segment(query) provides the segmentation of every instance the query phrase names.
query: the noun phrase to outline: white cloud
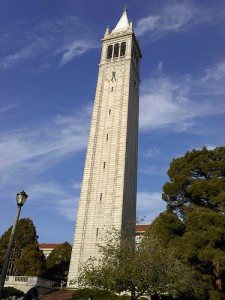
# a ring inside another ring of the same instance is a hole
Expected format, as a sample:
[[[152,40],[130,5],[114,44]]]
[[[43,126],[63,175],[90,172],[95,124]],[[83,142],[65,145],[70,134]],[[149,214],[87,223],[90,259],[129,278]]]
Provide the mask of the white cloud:
[[[34,175],[43,172],[52,166],[56,165],[68,156],[85,149],[87,144],[87,139],[89,131],[90,109],[88,108],[83,111],[69,116],[58,116],[53,120],[46,123],[42,124],[37,128],[24,128],[2,133],[2,137],[0,141],[0,162],[3,176],[0,178],[7,181],[10,178],[15,177],[20,174],[20,176],[26,172],[26,176],[30,174]]]
[[[62,215],[69,221],[75,221],[77,214],[77,208],[79,199],[78,198],[70,197],[72,198],[62,199],[58,202],[56,207],[56,211]]]
[[[163,64],[164,63],[160,62],[158,64],[158,69],[160,72],[163,68]]]
[[[142,174],[148,175],[161,176],[165,176],[165,175],[167,171],[167,169],[166,168],[158,167],[148,166],[144,166],[146,167],[138,167],[138,172]]]
[[[221,61],[210,68],[207,68],[205,71],[205,75],[204,77],[203,75],[202,82],[206,82],[211,81],[211,80],[216,81],[220,80],[225,79],[225,61]]]
[[[67,45],[57,51],[63,53],[62,60],[61,58],[60,65],[63,65],[67,63],[71,60],[76,56],[79,56],[83,54],[88,50],[95,47],[94,46],[93,43],[92,43],[88,40],[75,40],[77,41],[73,41],[71,44]]]
[[[19,104],[13,104],[11,105],[10,105],[0,108],[0,114],[4,114],[6,112],[10,111],[19,106]]]
[[[206,148],[209,150],[213,150],[218,146],[212,145],[206,145]],[[201,150],[201,149],[200,148],[200,150]]]
[[[162,212],[166,210],[166,204],[167,203],[162,200],[162,194],[158,192],[147,192],[143,191],[145,192],[138,192],[137,195],[137,215],[140,219],[145,217],[145,223],[150,223]]]
[[[155,16],[151,15],[138,21],[136,30],[135,31],[138,36],[143,35],[147,33],[147,32],[151,32],[151,36],[153,34],[155,39],[169,32],[176,32],[180,31],[185,30],[194,16],[194,10],[189,4],[185,3],[171,3],[163,7],[159,14]]]
[[[58,59],[58,64],[62,65],[67,63],[76,56],[84,54],[87,50],[92,49],[97,47],[95,42],[87,29],[85,24],[82,24],[78,18],[74,17],[68,17],[63,20],[50,20],[37,25],[29,24],[30,30],[25,29],[21,24],[18,24],[16,32],[12,30],[5,34],[3,43],[4,43],[8,53],[3,58],[0,63],[0,68],[4,69],[8,69],[20,63],[32,58],[34,63],[34,58],[38,58],[38,67],[34,68],[39,72],[44,71],[53,65],[49,62],[52,57]],[[18,39],[18,36],[23,36],[22,41]],[[13,41],[13,54],[11,47]]]
[[[144,157],[146,158],[155,157],[153,156],[158,156],[159,152],[160,154],[160,149],[156,148],[157,147],[153,147],[149,149],[144,153]]]
[[[76,191],[77,189],[80,190],[81,186],[81,182],[74,182],[72,186]]]
[[[140,129],[153,129],[171,126],[171,125],[178,124],[183,126],[183,121],[192,115],[193,113],[189,116],[187,116],[186,108],[187,104],[187,87],[181,83],[180,85],[169,80],[169,78],[163,77],[159,77],[159,78],[147,80],[148,81],[143,82],[143,92],[140,98]]]
[[[203,74],[198,77],[184,76],[183,78],[175,79],[171,79],[165,76],[161,76],[156,78],[152,78],[144,81],[141,88],[140,107],[140,129],[143,130],[165,129],[180,132],[186,131],[195,125],[199,118],[209,115],[221,114],[225,113],[224,95],[225,95],[224,83],[225,73],[225,65],[224,60],[217,64],[217,65],[207,69]]]
[[[18,52],[7,56],[3,58],[0,64],[0,68],[5,69],[12,67],[21,61],[29,59],[37,55],[37,52],[33,44],[28,46],[23,48],[19,50],[18,51]]]
[[[54,211],[62,216],[69,221],[75,221],[75,217],[77,213],[77,209],[78,199],[72,192],[73,190],[69,187],[62,186],[62,183],[58,184],[52,181],[47,182],[41,182],[37,184],[34,184],[29,187],[27,191],[28,195],[32,195],[29,200],[28,204],[35,208],[33,209],[44,210],[49,209],[49,206]]]
[[[141,19],[137,22],[137,26],[135,30],[136,35],[141,36],[149,33],[149,40],[154,41],[160,38],[169,33],[174,33],[189,30],[193,26],[197,24],[202,23],[214,22],[218,20],[219,16],[219,9],[212,12],[212,8],[210,11],[204,7],[200,7],[194,6],[187,2],[179,3],[177,2],[171,3],[164,5],[159,11],[157,15],[150,15],[146,17]],[[214,17],[216,14],[217,18]]]
[[[65,190],[63,188],[52,181],[48,181],[50,182],[42,182],[37,184],[37,183],[34,184],[29,187],[29,192],[31,195],[35,195],[32,197],[38,197],[38,199],[46,199],[47,201],[52,198],[59,197],[61,198],[65,196]],[[37,198],[31,198],[35,201],[37,201]]]

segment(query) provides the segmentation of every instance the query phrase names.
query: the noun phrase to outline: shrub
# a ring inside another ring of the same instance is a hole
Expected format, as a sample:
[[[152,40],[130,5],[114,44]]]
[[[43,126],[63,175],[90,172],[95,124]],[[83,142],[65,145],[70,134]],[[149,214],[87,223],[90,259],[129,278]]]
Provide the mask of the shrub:
[[[21,297],[24,295],[24,292],[13,287],[5,287],[3,290],[2,295],[2,299],[3,299],[14,296]]]
[[[115,294],[111,292],[106,290],[93,289],[83,288],[85,289],[76,290],[71,299],[74,300],[89,300],[89,297],[92,296],[93,298],[93,300],[129,300],[130,298],[130,296],[123,296],[115,295]],[[142,299],[141,297],[140,300]]]

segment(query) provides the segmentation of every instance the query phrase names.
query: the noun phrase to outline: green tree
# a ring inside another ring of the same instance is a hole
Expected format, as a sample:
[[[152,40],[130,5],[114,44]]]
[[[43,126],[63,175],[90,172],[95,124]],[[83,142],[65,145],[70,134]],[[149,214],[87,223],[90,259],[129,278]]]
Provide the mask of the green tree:
[[[187,257],[188,261],[194,266],[196,271],[204,282],[207,284],[207,290],[209,299],[225,299],[225,147],[219,147],[209,151],[205,147],[201,150],[195,150],[186,153],[184,157],[179,158],[172,161],[168,174],[171,181],[166,183],[163,188],[164,193],[163,198],[167,203],[168,214],[175,213],[183,223],[184,227],[183,234],[180,235],[173,231],[165,232],[172,226],[168,223],[169,219],[164,218],[163,233],[170,239],[169,233],[173,236],[168,245],[177,251],[183,256]],[[155,230],[161,230],[154,221]]]
[[[192,211],[199,207],[203,207],[211,209],[219,213],[225,213],[225,147],[219,147],[212,150],[207,150],[205,147],[201,150],[192,150],[191,152],[187,152],[184,157],[181,157],[173,160],[168,171],[168,175],[171,181],[165,184],[163,188],[163,199],[168,203],[168,208],[175,212],[180,216],[184,218]]]
[[[16,261],[16,265],[17,273],[18,274],[22,276],[40,276],[44,273],[45,269],[45,258],[43,252],[39,249],[38,244],[34,243],[36,244],[30,244],[22,249],[20,258]]]
[[[149,236],[154,235],[158,237],[163,244],[164,246],[168,246],[172,241],[174,244],[174,240],[178,237],[182,236],[185,230],[185,225],[177,216],[177,215],[170,211],[166,211],[162,213],[160,213],[160,214],[148,227],[145,233],[146,236]]]
[[[118,293],[125,292],[131,293],[131,300],[139,299],[143,294],[153,295],[165,293],[176,294],[177,289],[188,291],[190,295],[194,290],[194,278],[192,270],[182,261],[177,259],[175,253],[166,249],[156,237],[152,235],[142,239],[140,244],[135,250],[134,243],[128,239],[122,238],[119,231],[115,230],[116,231],[108,233],[103,245],[99,246],[99,250],[101,255],[99,259],[91,257],[86,263],[81,270],[78,282],[79,285],[89,287],[96,287]]]
[[[58,281],[58,282],[62,280],[66,281],[69,269],[70,259],[71,255],[72,247],[68,242],[64,242],[52,251],[46,260],[46,266],[47,268],[46,277],[52,280]]]
[[[21,269],[16,268],[20,265],[19,261],[22,257],[23,250],[32,244],[37,250],[38,244],[38,238],[35,227],[31,219],[27,218],[21,218],[18,222],[14,243],[8,270],[8,275],[28,275],[23,273],[20,273]],[[12,228],[12,226],[0,237],[0,268],[2,269],[5,254],[9,240]],[[44,267],[44,258],[39,251],[40,264]],[[32,260],[30,263],[29,260],[26,264],[32,264]],[[38,274],[34,273],[33,276],[35,276]],[[28,265],[25,267],[29,268]],[[26,251],[28,256],[27,249]],[[42,270],[45,271],[45,269]]]
[[[225,299],[225,216],[208,209],[200,209],[189,214],[185,222],[186,228],[182,237],[176,245],[179,252],[186,256],[190,263],[194,265],[199,274],[201,274],[201,278],[207,283],[209,294],[214,294],[214,299],[218,295],[218,299]]]

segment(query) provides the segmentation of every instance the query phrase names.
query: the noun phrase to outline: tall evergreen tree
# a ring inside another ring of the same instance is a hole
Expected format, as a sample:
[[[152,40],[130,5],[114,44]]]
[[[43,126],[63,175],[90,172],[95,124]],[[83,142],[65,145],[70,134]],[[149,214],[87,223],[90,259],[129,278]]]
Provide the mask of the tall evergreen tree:
[[[36,263],[40,263],[43,269],[42,271],[38,270],[33,273],[32,276],[37,276],[45,271],[45,261],[44,257],[42,253],[38,247],[38,238],[35,227],[31,219],[27,218],[23,218],[18,221],[17,228],[9,265],[8,271],[8,275],[31,275],[32,272],[28,272],[23,268],[22,270],[20,260],[24,261],[24,257],[23,253],[25,252],[28,257],[32,257],[34,250],[35,248],[37,261]],[[12,228],[12,226],[0,237],[0,268],[2,269],[5,254],[9,240]],[[30,270],[29,269],[34,261],[31,259],[26,262],[26,270]]]
[[[223,214],[225,213],[225,147],[218,147],[213,150],[207,150],[205,147],[201,150],[192,150],[191,152],[187,152],[184,157],[182,157],[175,159],[171,162],[168,174],[170,181],[165,184],[163,188],[163,199],[168,203],[168,208],[177,213],[181,217],[185,218],[188,214],[190,212],[201,207],[209,208],[210,209]]]
[[[209,299],[225,299],[225,147],[219,147],[209,151],[205,147],[201,150],[195,150],[186,153],[184,157],[179,158],[172,161],[168,174],[171,181],[166,183],[163,188],[164,193],[163,198],[167,203],[168,214],[175,213],[183,223],[184,227],[182,235],[177,234],[175,231],[165,231],[173,225],[168,225],[169,219],[161,214],[164,223],[163,230],[169,241],[169,246],[175,248],[181,254],[186,257],[195,268],[201,278],[207,285],[207,290]],[[162,220],[154,220],[152,229],[160,231],[158,224],[162,224]],[[171,239],[171,232],[173,237]]]
[[[45,260],[43,252],[39,249],[38,244],[34,243],[35,244],[30,244],[22,249],[21,254],[19,258],[16,262],[16,266],[17,274],[23,276],[41,276],[44,274],[45,268]]]

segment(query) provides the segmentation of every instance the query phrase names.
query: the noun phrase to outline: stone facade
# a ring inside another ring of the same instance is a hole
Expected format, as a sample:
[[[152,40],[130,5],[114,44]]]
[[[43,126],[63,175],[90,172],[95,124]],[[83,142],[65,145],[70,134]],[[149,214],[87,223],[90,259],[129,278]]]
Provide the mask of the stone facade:
[[[127,234],[135,235],[136,215],[136,198],[138,131],[139,93],[139,68],[141,53],[133,31],[132,24],[128,22],[126,10],[115,28],[111,33],[107,27],[102,43],[102,50],[91,124],[84,171],[77,218],[75,234],[68,279],[68,287],[77,287],[75,282],[80,266],[91,256],[99,257],[97,243],[102,242],[100,237],[104,236],[104,231],[117,227]]]
[[[6,279],[4,287],[12,287],[21,291],[25,293],[31,288],[38,284],[40,285],[39,291],[39,295],[41,295],[54,291],[54,287],[55,283],[54,281],[44,279],[39,277],[31,276],[7,276]]]

